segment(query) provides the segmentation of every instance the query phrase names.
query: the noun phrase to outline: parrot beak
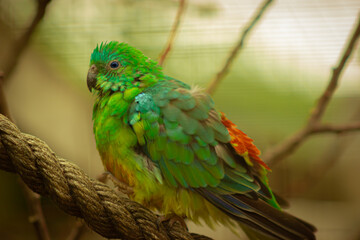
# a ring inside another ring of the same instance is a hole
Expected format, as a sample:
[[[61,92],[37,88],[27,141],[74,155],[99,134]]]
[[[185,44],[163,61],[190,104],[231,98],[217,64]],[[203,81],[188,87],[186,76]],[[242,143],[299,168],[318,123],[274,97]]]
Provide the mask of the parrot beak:
[[[92,92],[92,89],[97,87],[96,86],[97,79],[96,77],[98,72],[97,68],[94,63],[90,68],[87,75],[87,85],[90,92]]]

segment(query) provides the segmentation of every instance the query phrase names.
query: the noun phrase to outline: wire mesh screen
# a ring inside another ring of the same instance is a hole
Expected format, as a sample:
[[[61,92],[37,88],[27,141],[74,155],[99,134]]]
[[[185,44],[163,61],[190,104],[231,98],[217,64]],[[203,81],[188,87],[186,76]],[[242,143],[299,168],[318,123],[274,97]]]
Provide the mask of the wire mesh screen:
[[[92,177],[104,171],[93,140],[91,116],[93,98],[87,91],[86,79],[91,51],[100,43],[114,40],[131,44],[157,61],[166,44],[178,10],[179,2],[168,0],[107,0],[103,1],[89,0],[53,0],[46,9],[46,13],[16,65],[14,72],[6,83],[5,90],[10,109],[20,128],[43,139],[60,155],[74,161]],[[360,2],[356,0],[279,1],[273,3],[251,32],[234,62],[213,96],[217,109],[222,111],[245,132],[254,139],[257,146],[264,152],[294,133],[304,125],[319,96],[323,92],[356,24],[359,14]],[[357,173],[360,166],[359,137],[358,131],[339,136],[334,134],[320,134],[308,139],[296,152],[274,167],[269,179],[273,189],[291,200],[290,212],[310,221],[318,226],[318,239],[354,239],[359,236],[360,217],[360,192],[357,185]],[[164,64],[164,73],[187,83],[205,88],[221,69],[261,2],[240,0],[193,0],[187,2],[172,48]],[[339,82],[339,87],[324,116],[324,122],[337,123],[357,122],[360,118],[360,48],[356,46]],[[36,1],[24,0],[0,0],[0,70],[13,57],[11,45],[28,29],[37,9]],[[13,177],[0,172],[0,185],[0,203],[9,206],[0,213],[0,234],[8,239],[33,239],[26,233],[31,231],[26,221],[26,211],[23,200],[11,201],[15,198],[22,199],[21,193],[12,190],[15,185]],[[54,231],[62,240],[67,234],[60,229],[67,228],[73,220],[61,214],[49,201],[45,199],[45,209]],[[231,231],[222,227],[211,230],[191,224],[191,229],[217,239],[237,238]],[[87,232],[83,239],[103,239],[92,232]],[[19,222],[18,228],[25,229],[22,233],[15,231],[14,222]],[[12,220],[7,220],[11,214]]]

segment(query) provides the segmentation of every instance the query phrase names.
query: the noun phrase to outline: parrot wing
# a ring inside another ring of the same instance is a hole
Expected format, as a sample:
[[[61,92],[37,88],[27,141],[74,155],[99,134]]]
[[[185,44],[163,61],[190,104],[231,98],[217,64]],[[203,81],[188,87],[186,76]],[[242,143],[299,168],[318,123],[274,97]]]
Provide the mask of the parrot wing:
[[[176,82],[170,85],[168,81],[164,82],[164,86],[155,86],[137,96],[130,109],[129,122],[137,136],[139,144],[151,159],[160,169],[167,183],[175,187],[194,188],[207,187],[218,189],[222,193],[238,193],[259,192],[266,197],[272,198],[267,188],[262,189],[262,185],[246,163],[235,158],[233,150],[230,144],[231,138],[226,126],[221,121],[220,114],[215,111],[213,102],[210,96],[199,91],[178,87]]]
[[[267,183],[266,173],[268,168],[258,156],[259,150],[252,144],[252,140],[239,130],[226,117],[215,110],[213,101],[209,95],[197,89],[191,89],[179,81],[167,79],[169,80],[161,81],[137,96],[129,111],[129,122],[138,138],[138,142],[143,151],[159,168],[165,181],[171,186],[187,188],[197,192],[210,202],[234,219],[275,239],[315,239],[312,226],[286,213],[281,211]]]

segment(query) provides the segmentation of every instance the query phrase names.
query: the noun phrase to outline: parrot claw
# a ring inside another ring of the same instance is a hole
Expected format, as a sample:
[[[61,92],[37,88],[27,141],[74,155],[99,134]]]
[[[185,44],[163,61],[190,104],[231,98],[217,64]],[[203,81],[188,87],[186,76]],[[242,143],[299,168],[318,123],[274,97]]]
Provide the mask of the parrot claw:
[[[159,230],[161,224],[166,221],[169,221],[168,225],[169,223],[170,228],[177,222],[179,222],[182,227],[187,230],[188,230],[187,226],[184,220],[186,218],[177,215],[173,213],[170,214],[159,216],[156,222]]]

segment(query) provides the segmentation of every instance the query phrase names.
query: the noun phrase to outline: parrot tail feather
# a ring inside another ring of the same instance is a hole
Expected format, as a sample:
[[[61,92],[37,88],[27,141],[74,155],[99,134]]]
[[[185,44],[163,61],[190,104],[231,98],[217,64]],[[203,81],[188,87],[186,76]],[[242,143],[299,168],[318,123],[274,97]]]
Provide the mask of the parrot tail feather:
[[[271,239],[294,240],[316,240],[314,233],[316,229],[314,226],[285,212],[277,209],[260,199],[254,199],[242,194],[233,194],[223,195],[216,193],[204,188],[200,188],[195,190],[218,208],[235,220],[240,223],[241,226],[246,225],[247,232],[251,230],[252,234],[251,239]],[[254,234],[258,236],[254,238]]]

